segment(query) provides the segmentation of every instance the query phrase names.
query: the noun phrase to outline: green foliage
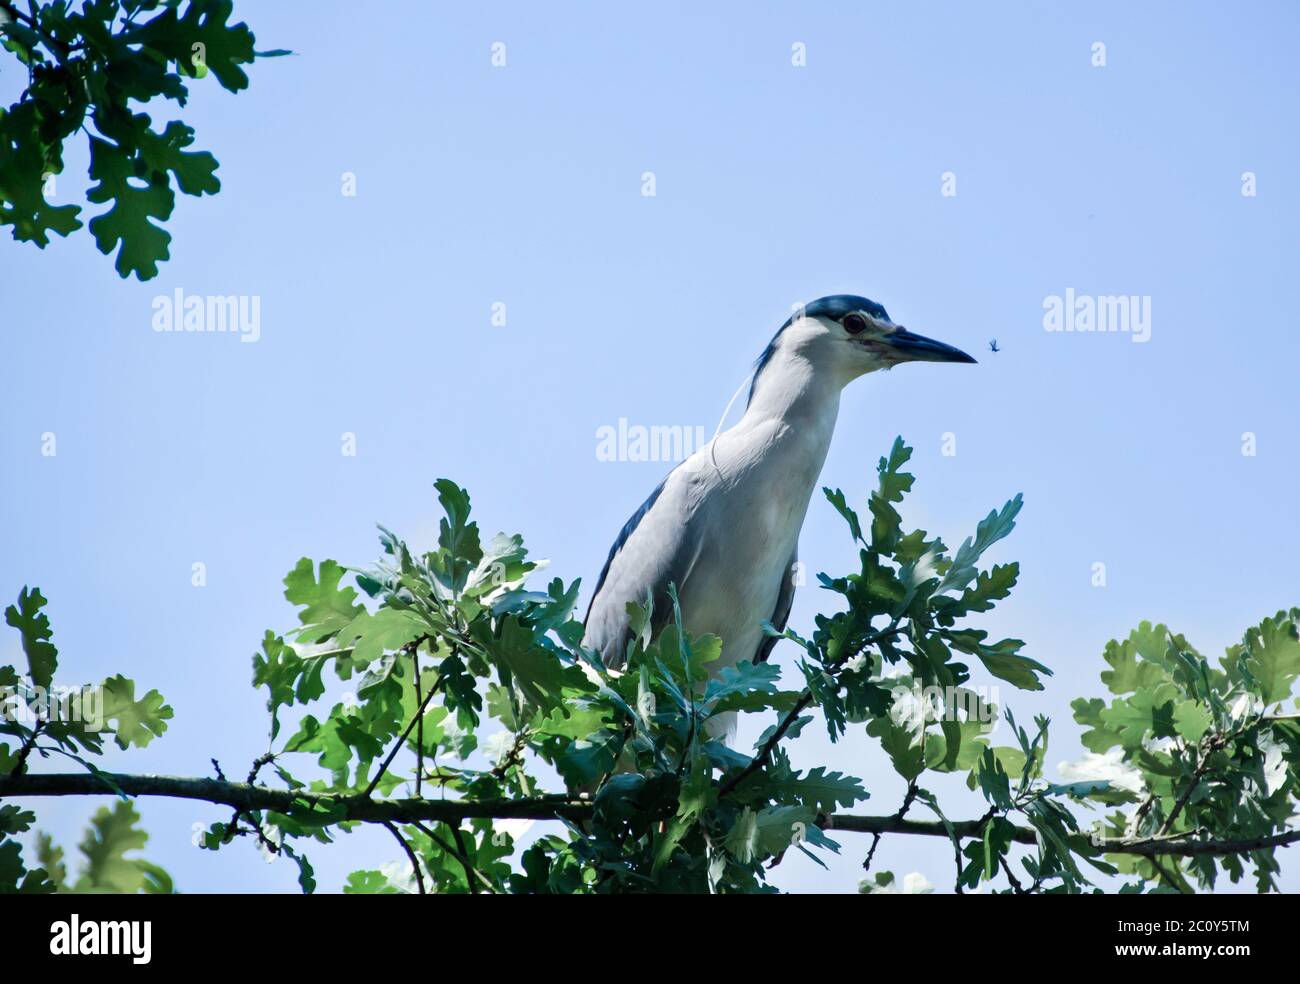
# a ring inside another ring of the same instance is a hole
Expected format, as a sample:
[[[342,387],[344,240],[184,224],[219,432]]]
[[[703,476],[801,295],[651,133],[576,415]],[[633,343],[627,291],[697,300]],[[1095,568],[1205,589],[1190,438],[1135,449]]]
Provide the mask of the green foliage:
[[[80,205],[53,205],[46,196],[47,179],[63,172],[64,142],[81,130],[87,134],[90,156],[88,202],[109,207],[90,220],[89,229],[102,253],[116,252],[117,273],[146,280],[156,276],[159,262],[169,257],[170,235],[159,225],[170,217],[175,203],[174,187],[191,196],[217,193],[216,160],[209,152],[192,150],[194,130],[177,119],[156,130],[150,116],[131,107],[159,98],[186,105],[189,81],[212,77],[232,94],[247,87],[249,79],[241,67],[260,57],[288,54],[283,51],[255,52],[253,34],[244,23],[231,23],[233,0],[88,0],[77,9],[67,2],[25,3],[0,0],[0,37],[29,79],[19,101],[0,113],[0,223],[12,226],[14,239],[47,246],[51,232],[64,237],[82,226]]]
[[[127,853],[144,848],[149,836],[137,826],[140,818],[131,803],[118,801],[114,806],[97,809],[79,848],[84,860],[80,875],[70,887],[63,883],[62,852],[47,841],[42,853],[48,869],[57,874],[56,890],[79,893],[154,894],[172,894],[174,890],[171,879],[163,869],[143,859],[126,857]]]
[[[112,724],[116,742],[123,750],[131,746],[144,747],[155,737],[161,735],[166,729],[165,721],[173,716],[172,708],[164,703],[162,696],[156,691],[151,691],[138,701],[134,697],[134,682],[118,674],[103,683],[104,698],[103,713],[104,720]]]
[[[1104,652],[1107,696],[1073,703],[1088,752],[1064,783],[1045,778],[1050,721],[1040,716],[1026,729],[1000,704],[996,681],[1038,691],[1050,672],[1014,639],[993,640],[969,622],[1007,597],[1019,574],[1014,562],[985,566],[985,555],[1014,528],[1020,496],[988,514],[955,553],[925,531],[909,529],[900,510],[915,480],[904,468],[912,452],[899,440],[881,461],[866,524],[840,490],[825,492],[859,548],[855,571],[819,580],[834,602],[808,635],[784,631],[798,660],[791,684],[774,663],[729,662],[724,639],[688,636],[675,592],[662,619],[645,606],[630,606],[635,634],[620,672],[584,647],[575,608],[580,586],[553,579],[540,591],[525,583],[543,564],[530,560],[519,536],[481,537],[467,492],[445,479],[434,487],[444,514],[435,544],[421,552],[381,526],[382,559],[366,570],[302,558],[285,578],[285,597],[298,611],[292,632],[266,631],[253,661],[253,684],[267,694],[269,750],[253,765],[250,779],[288,792],[283,810],[240,810],[200,835],[200,846],[218,852],[242,837],[296,864],[303,892],[317,888],[308,853],[357,827],[356,805],[401,799],[405,819],[413,803],[472,802],[494,816],[540,816],[556,826],[521,843],[526,824],[510,819],[410,820],[385,824],[395,843],[393,864],[351,873],[347,893],[550,893],[769,892],[768,870],[795,848],[823,865],[843,848],[831,835],[870,794],[861,779],[821,767],[796,769],[786,748],[819,716],[832,739],[876,740],[907,790],[883,832],[938,832],[952,841],[956,889],[1059,893],[1094,891],[1097,874],[1125,878],[1124,891],[1189,890],[1253,868],[1258,889],[1275,888],[1277,842],[1296,813],[1300,724],[1284,706],[1300,676],[1300,609],[1267,618],[1213,668],[1179,636],[1146,622]],[[74,890],[171,890],[164,874],[124,855],[144,844],[130,805],[96,814]],[[0,722],[0,774],[20,774],[33,754],[68,753],[112,786],[87,757],[101,750],[101,735],[71,721]],[[25,868],[16,839],[33,825],[32,813],[0,806],[0,887],[28,892],[68,888],[61,851],[38,839],[35,868]],[[58,666],[40,593],[25,590],[6,617],[22,636],[28,671],[0,667],[0,682],[28,701]],[[104,684],[105,723],[123,750],[163,734],[171,711],[154,691],[137,701],[133,682],[116,675]],[[986,803],[977,820],[952,820],[928,784],[935,775],[959,775]],[[752,749],[730,748],[722,738],[736,713],[771,722]],[[929,891],[924,879],[867,873],[864,892]],[[1242,846],[1184,857],[1176,849],[1211,838]],[[909,828],[913,808],[933,814],[932,827]]]
[[[40,590],[23,588],[16,604],[5,609],[6,623],[19,631],[29,667],[24,675],[11,666],[0,666],[0,737],[16,740],[16,745],[0,744],[0,778],[26,774],[32,757],[58,755],[73,760],[104,781],[105,791],[114,791],[113,781],[84,756],[102,752],[104,731],[111,732],[120,748],[142,747],[164,732],[173,712],[157,691],[150,691],[140,700],[135,699],[135,682],[119,674],[94,687],[64,695],[55,684],[58,654]],[[69,886],[62,850],[41,834],[36,841],[37,867],[27,869],[17,836],[32,828],[35,818],[32,813],[0,803],[0,892],[172,892],[171,879],[163,869],[141,859],[126,859],[126,852],[143,847],[148,836],[136,827],[139,818],[130,803],[123,801],[96,812],[81,848],[85,861],[80,876]]]
[[[880,485],[870,499],[870,540],[843,493],[827,493],[861,544],[861,571],[823,584],[842,597],[843,611],[821,618],[811,640],[787,633],[802,648],[800,687],[782,690],[776,664],[726,663],[721,639],[687,637],[675,598],[666,629],[652,638],[650,605],[633,611],[637,632],[620,673],[581,646],[582,627],[573,614],[579,586],[552,579],[544,592],[526,589],[525,578],[536,569],[518,536],[497,536],[485,547],[465,491],[443,479],[435,487],[444,514],[434,549],[421,554],[381,527],[382,562],[351,574],[369,604],[353,589],[341,564],[301,559],[285,580],[287,600],[299,607],[298,628],[287,638],[268,631],[254,662],[254,683],[268,692],[274,760],[281,781],[323,793],[504,800],[536,797],[548,773],[591,795],[592,812],[565,837],[545,836],[518,856],[524,872],[512,868],[513,840],[485,822],[402,826],[398,833],[431,891],[712,892],[768,890],[765,867],[793,847],[815,856],[841,849],[822,829],[823,818],[867,799],[862,780],[820,767],[798,771],[781,746],[809,721],[802,709],[817,706],[837,740],[851,723],[863,725],[917,774],[926,767],[971,769],[986,746],[987,725],[978,720],[945,722],[927,746],[890,718],[899,682],[948,685],[970,696],[986,718],[991,710],[963,686],[972,673],[954,654],[978,655],[989,673],[1036,688],[1046,668],[1020,655],[1017,640],[987,643],[983,631],[957,625],[969,612],[988,612],[1015,584],[1015,565],[979,570],[981,555],[1013,528],[1019,498],[983,521],[954,557],[922,531],[907,532],[896,508],[914,481],[903,469],[911,451],[900,440],[879,466]],[[409,858],[391,870],[354,872],[345,891],[371,893],[418,888]],[[729,747],[720,739],[732,714],[771,715],[775,720],[751,755]],[[325,836],[321,819],[307,809],[262,819],[278,844]],[[329,687],[321,674],[328,667],[341,682],[359,676],[358,703],[315,708]],[[297,730],[276,748],[281,719],[299,706]],[[302,776],[294,760],[305,753],[322,772]]]
[[[1142,622],[1125,641],[1110,641],[1103,656],[1110,668],[1100,674],[1112,697],[1074,700],[1075,721],[1087,728],[1082,741],[1095,754],[1110,753],[1115,771],[1123,770],[1139,792],[1108,789],[1084,793],[1086,798],[1109,804],[1136,803],[1130,814],[1115,813],[1099,824],[1094,838],[1100,845],[1152,837],[1173,843],[1200,839],[1209,831],[1219,840],[1251,844],[1288,832],[1300,791],[1300,716],[1282,704],[1292,697],[1300,668],[1300,608],[1270,616],[1246,632],[1241,644],[1230,647],[1216,667],[1166,626]],[[1203,854],[1181,864],[1176,859],[1110,858],[1121,871],[1183,891],[1191,881],[1211,889],[1221,873],[1238,882],[1251,864],[1258,890],[1274,889],[1277,867],[1273,849],[1255,849],[1219,857]]]
[[[50,641],[52,634],[48,618],[41,610],[46,603],[38,588],[29,592],[25,587],[20,594],[17,605],[9,605],[5,611],[6,624],[18,629],[22,638],[22,645],[28,661],[28,674],[33,686],[50,687],[57,665],[57,651]]]
[[[62,850],[45,834],[38,834],[35,853],[39,867],[29,870],[23,867],[19,843],[7,836],[29,829],[35,820],[34,815],[9,806],[0,807],[0,834],[7,835],[0,842],[0,893],[21,893],[171,894],[175,891],[171,878],[164,869],[146,860],[125,855],[145,847],[149,836],[138,826],[140,818],[129,802],[118,802],[112,807],[99,808],[93,816],[79,849],[82,857],[79,875],[70,882]]]

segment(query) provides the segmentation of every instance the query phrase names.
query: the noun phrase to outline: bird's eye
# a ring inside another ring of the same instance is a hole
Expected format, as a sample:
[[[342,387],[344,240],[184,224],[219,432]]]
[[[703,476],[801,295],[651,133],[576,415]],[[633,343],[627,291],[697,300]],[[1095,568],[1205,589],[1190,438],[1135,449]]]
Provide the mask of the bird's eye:
[[[865,330],[867,326],[865,319],[861,315],[855,314],[850,314],[844,317],[842,323],[845,329],[851,334],[858,334]]]

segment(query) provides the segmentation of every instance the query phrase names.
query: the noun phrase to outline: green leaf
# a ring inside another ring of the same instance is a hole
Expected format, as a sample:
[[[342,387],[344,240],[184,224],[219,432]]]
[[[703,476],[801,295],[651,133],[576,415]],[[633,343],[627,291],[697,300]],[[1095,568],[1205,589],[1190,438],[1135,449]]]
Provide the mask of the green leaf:
[[[1044,791],[1051,795],[1061,795],[1076,798],[1085,798],[1108,792],[1112,789],[1110,782],[1105,780],[1089,780],[1063,784],[1049,784]]]
[[[1024,644],[1021,640],[1005,639],[991,646],[982,646],[978,653],[980,660],[991,674],[1024,690],[1034,691],[1043,690],[1044,686],[1037,674],[1052,675],[1052,671],[1041,663],[1018,654],[1017,650]]]
[[[147,834],[137,826],[140,817],[131,803],[117,802],[111,807],[100,808],[93,816],[90,827],[79,847],[86,861],[81,874],[72,890],[79,893],[98,892],[133,894],[144,891],[154,892],[170,886],[171,880],[161,868],[139,859],[126,858],[126,853],[144,848],[148,840]]]
[[[849,525],[851,533],[854,539],[861,542],[865,545],[859,518],[856,512],[848,505],[844,494],[839,488],[832,490],[828,487],[823,487],[823,494]]]
[[[403,894],[382,872],[375,870],[362,870],[350,873],[343,888],[343,894]]]
[[[63,1],[31,4],[26,15],[5,4],[12,14],[0,16],[2,45],[27,69],[19,100],[0,114],[0,223],[11,226],[15,239],[47,246],[51,233],[66,235],[81,226],[78,205],[53,205],[45,199],[47,177],[64,172],[64,141],[85,132],[90,148],[92,188],[88,200],[113,207],[90,221],[90,230],[100,251],[117,254],[115,264],[120,275],[149,279],[168,255],[170,236],[156,224],[169,218],[174,204],[171,178],[185,194],[212,194],[218,190],[215,159],[209,153],[190,151],[194,132],[182,121],[172,120],[158,133],[147,114],[132,112],[133,105],[145,105],[160,96],[185,106],[188,94],[183,78],[214,77],[231,92],[248,86],[242,67],[257,57],[252,33],[243,23],[231,24],[232,0],[88,0],[75,4]],[[147,12],[154,16],[140,24],[134,18]],[[15,19],[30,16],[34,26]],[[287,53],[271,49],[267,58]]]
[[[1155,687],[1142,690],[1125,699],[1117,700],[1109,707],[1100,712],[1100,718],[1108,729],[1118,734],[1125,751],[1134,751],[1141,747],[1146,737],[1170,737],[1174,735],[1174,705],[1179,693],[1172,683],[1164,682]]]
[[[272,717],[271,738],[277,737],[280,725],[277,711],[282,707],[292,705],[295,701],[307,703],[323,695],[324,687],[321,677],[325,660],[319,657],[301,658],[283,638],[267,630],[263,637],[262,652],[253,656],[253,687],[267,686],[269,693],[267,705]]]
[[[470,498],[467,492],[449,479],[441,478],[434,483],[446,517],[440,520],[438,541],[440,549],[433,565],[453,592],[460,592],[466,587],[470,574],[482,560],[483,556],[477,524],[469,521],[470,509]]]
[[[709,665],[721,658],[722,642],[717,636],[707,634],[689,639],[676,624],[669,624],[663,628],[655,644],[646,652],[647,661],[652,663],[656,661],[673,680],[695,692],[710,679]]]
[[[693,757],[690,769],[685,780],[682,784],[678,796],[678,816],[685,821],[701,817],[718,802],[718,791],[713,782],[708,755],[701,754]]]
[[[48,618],[40,609],[48,603],[37,588],[28,590],[25,586],[20,593],[17,605],[9,605],[5,611],[5,619],[7,624],[19,630],[24,651],[27,657],[30,678],[34,686],[48,689],[52,683],[57,664],[57,650],[50,641],[52,634]]]
[[[989,803],[1003,811],[1011,809],[1013,804],[1010,789],[1010,779],[1001,760],[992,749],[984,749],[976,775],[979,788]]]
[[[155,690],[151,690],[139,701],[135,700],[135,682],[119,674],[105,681],[102,686],[104,695],[103,717],[106,722],[115,722],[113,729],[119,748],[126,749],[132,745],[145,748],[154,737],[160,736],[166,729],[166,721],[173,717],[173,709],[164,703],[163,697]]]
[[[1142,658],[1136,638],[1141,628],[1150,629],[1150,623],[1145,622],[1123,643],[1113,640],[1107,643],[1103,657],[1113,669],[1101,672],[1101,680],[1113,694],[1122,695],[1154,687],[1169,680],[1168,672],[1162,664]]]
[[[568,670],[551,650],[538,644],[531,628],[523,624],[514,616],[505,616],[499,621],[498,635],[494,636],[485,630],[476,633],[503,675],[503,683],[513,682],[527,701],[535,707],[543,709],[553,708],[562,703]]]
[[[49,880],[45,871],[41,869],[27,869],[23,863],[20,846],[17,841],[10,839],[0,839],[0,894],[14,894],[18,893],[47,894],[55,891],[55,885]]]
[[[164,175],[170,171],[175,177],[178,186],[183,193],[195,196],[216,194],[220,189],[220,182],[215,175],[218,164],[214,156],[207,151],[186,151],[194,142],[194,130],[178,121],[169,122],[161,135],[147,128],[148,117],[141,117],[146,125],[138,135],[139,154],[151,176]]]
[[[978,524],[975,536],[964,541],[954,557],[951,565],[936,588],[936,594],[951,590],[962,590],[978,573],[976,565],[983,553],[995,543],[1009,534],[1015,526],[1015,519],[1023,504],[1022,494],[1017,494],[1013,499],[1008,501],[1000,511],[992,511]]]
[[[607,708],[585,703],[570,704],[566,702],[565,706],[556,708],[535,723],[534,730],[538,733],[577,740],[586,738],[604,728],[611,712]]]
[[[780,805],[766,808],[756,812],[747,807],[736,820],[725,841],[726,850],[739,861],[746,863],[781,853],[797,840],[802,842],[814,826],[815,811],[805,806]]]
[[[780,799],[792,799],[818,813],[829,814],[840,808],[850,808],[854,803],[868,799],[869,795],[860,779],[818,766],[812,769],[802,776],[791,776],[775,779],[765,785],[765,791]]]
[[[924,755],[920,743],[918,733],[897,724],[886,714],[871,720],[866,729],[869,735],[879,738],[883,749],[889,757],[896,772],[909,782],[918,777],[925,767]]]
[[[45,199],[46,173],[59,173],[62,169],[61,163],[53,161],[43,133],[49,124],[43,112],[38,111],[38,100],[32,98],[11,106],[8,112],[0,111],[0,224],[12,225],[14,240],[32,242],[42,248],[49,244],[49,233],[66,236],[81,227],[80,207],[72,205],[55,206]],[[6,39],[6,46],[13,50],[10,39]],[[35,87],[35,93],[42,93],[41,87]]]
[[[340,648],[353,650],[350,661],[356,666],[366,666],[387,652],[399,650],[425,635],[431,627],[413,611],[385,608],[373,613],[363,609],[343,628],[338,631],[336,642]]]
[[[471,596],[485,595],[504,590],[507,586],[516,584],[537,568],[538,564],[526,560],[527,554],[522,537],[516,534],[509,536],[499,533],[489,542],[476,566],[468,575],[464,591]],[[545,602],[549,596],[538,593],[534,600]]]
[[[607,732],[596,732],[589,736],[566,745],[556,759],[555,765],[565,780],[573,786],[582,787],[598,779],[612,771],[622,747],[621,736]]]
[[[804,676],[816,704],[822,709],[829,737],[834,741],[844,734],[847,722],[847,712],[839,692],[839,686],[836,680],[819,666],[814,665],[804,660],[800,660],[799,667]]]
[[[1017,776],[1023,774],[1028,758],[1022,749],[1010,746],[992,746],[980,749],[980,760],[968,775],[966,784],[969,789],[979,788],[981,769],[985,767],[984,758],[985,753],[991,754],[996,763],[993,772],[1000,771]],[[1030,774],[1037,776],[1041,771],[1041,764],[1044,751],[1040,745],[1035,752],[1035,760]]]
[[[12,804],[0,804],[0,837],[24,832],[29,829],[35,821],[35,814]]]
[[[48,834],[42,832],[37,835],[36,851],[37,859],[42,869],[46,872],[54,890],[60,892],[67,891],[67,870],[64,861],[64,850],[56,844]]]
[[[671,859],[684,837],[688,834],[693,825],[693,821],[674,818],[668,825],[666,830],[655,838],[655,845],[651,871],[657,875]]]
[[[1243,640],[1245,666],[1258,685],[1258,691],[1265,704],[1271,704],[1284,700],[1290,695],[1293,685],[1300,673],[1300,637],[1297,630],[1297,622],[1300,618],[1300,609],[1293,609],[1289,612],[1281,611],[1247,631]]]
[[[978,716],[962,721],[945,721],[942,733],[928,733],[925,746],[926,768],[938,771],[965,771],[975,767],[988,743],[988,738],[993,726],[993,720],[982,720]],[[958,691],[963,694],[968,694],[983,712],[992,711],[991,705],[978,702],[978,695],[968,691]]]
[[[730,666],[722,668],[707,684],[704,695],[706,714],[710,715],[735,708],[726,702],[731,698],[737,707],[748,697],[757,694],[765,697],[776,694],[780,668],[767,662],[756,664],[749,660],[742,660]],[[768,706],[764,701],[759,707]]]
[[[292,604],[304,607],[298,617],[302,625],[297,634],[302,641],[312,643],[324,641],[348,625],[365,609],[356,602],[356,589],[338,587],[346,569],[331,559],[320,563],[318,577],[310,559],[303,557],[284,579],[286,599]]]
[[[255,56],[253,35],[244,23],[228,24],[233,10],[232,0],[191,0],[182,16],[178,16],[175,7],[170,7],[144,24],[126,33],[123,39],[129,44],[140,44],[175,64],[180,72],[200,79],[209,69],[224,88],[235,93],[247,87],[249,78],[239,66],[253,62]]]
[[[130,155],[123,147],[92,137],[90,141],[91,153],[90,177],[97,182],[87,193],[87,199],[94,203],[114,202],[110,210],[92,219],[89,228],[100,251],[107,255],[120,245],[115,265],[120,276],[126,277],[134,273],[141,281],[157,276],[157,262],[169,258],[170,234],[149,220],[156,219],[164,221],[170,217],[174,206],[174,195],[165,174],[153,174],[142,188],[130,183],[134,179],[142,180]]]
[[[1194,700],[1185,700],[1176,704],[1173,713],[1174,727],[1180,737],[1190,744],[1196,744],[1209,732],[1213,724],[1213,716],[1205,706]]]
[[[913,487],[914,475],[900,471],[901,467],[909,461],[912,455],[912,449],[904,443],[900,435],[895,439],[888,457],[879,458],[877,469],[879,477],[878,488],[874,495],[888,502],[901,502],[905,494]]]
[[[901,535],[901,518],[891,503],[902,502],[906,492],[911,489],[914,479],[912,474],[899,471],[910,458],[913,450],[897,437],[888,456],[880,458],[877,468],[879,478],[878,487],[872,494],[868,503],[869,509],[872,514],[871,545],[876,552],[889,553],[897,546]]]
[[[978,573],[974,584],[969,587],[956,602],[962,613],[973,612],[986,612],[992,610],[995,602],[1007,598],[1017,582],[1019,571],[1019,563],[1013,562],[1008,564],[996,565],[989,571]]]
[[[1121,737],[1118,731],[1112,730],[1102,719],[1102,713],[1107,707],[1106,702],[1098,698],[1087,699],[1079,698],[1071,702],[1074,718],[1077,723],[1090,727],[1081,735],[1081,741],[1086,748],[1095,753],[1100,754],[1121,743]]]
[[[1045,689],[1037,674],[1052,675],[1052,671],[1041,663],[1019,654],[1019,649],[1025,644],[1019,639],[1004,639],[990,645],[983,641],[987,635],[983,630],[963,629],[946,631],[944,635],[955,649],[977,656],[991,674],[1012,684],[1021,689],[1034,691]]]
[[[317,884],[313,867],[305,855],[296,851],[286,841],[281,844],[281,852],[290,858],[296,865],[298,869],[298,883],[303,894],[311,894],[315,892]]]

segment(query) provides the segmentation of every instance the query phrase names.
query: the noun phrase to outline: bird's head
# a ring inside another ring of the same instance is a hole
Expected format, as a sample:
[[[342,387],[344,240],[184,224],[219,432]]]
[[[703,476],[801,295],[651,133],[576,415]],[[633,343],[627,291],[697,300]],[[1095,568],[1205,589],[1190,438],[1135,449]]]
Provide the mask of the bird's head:
[[[911,361],[975,363],[975,359],[955,347],[912,332],[892,320],[882,305],[862,296],[842,294],[823,297],[798,309],[778,331],[759,360],[751,390],[751,399],[763,372],[773,361],[785,356],[801,359],[816,373],[842,386],[861,375]]]

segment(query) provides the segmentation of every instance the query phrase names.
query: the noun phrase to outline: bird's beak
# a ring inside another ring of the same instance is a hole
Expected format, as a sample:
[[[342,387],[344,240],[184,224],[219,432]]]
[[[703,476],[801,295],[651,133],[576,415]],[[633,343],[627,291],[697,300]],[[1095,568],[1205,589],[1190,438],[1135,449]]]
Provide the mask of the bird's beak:
[[[889,345],[903,355],[904,361],[916,361],[970,363],[976,363],[975,359],[961,350],[942,342],[911,332],[904,328],[900,327],[887,337]]]

